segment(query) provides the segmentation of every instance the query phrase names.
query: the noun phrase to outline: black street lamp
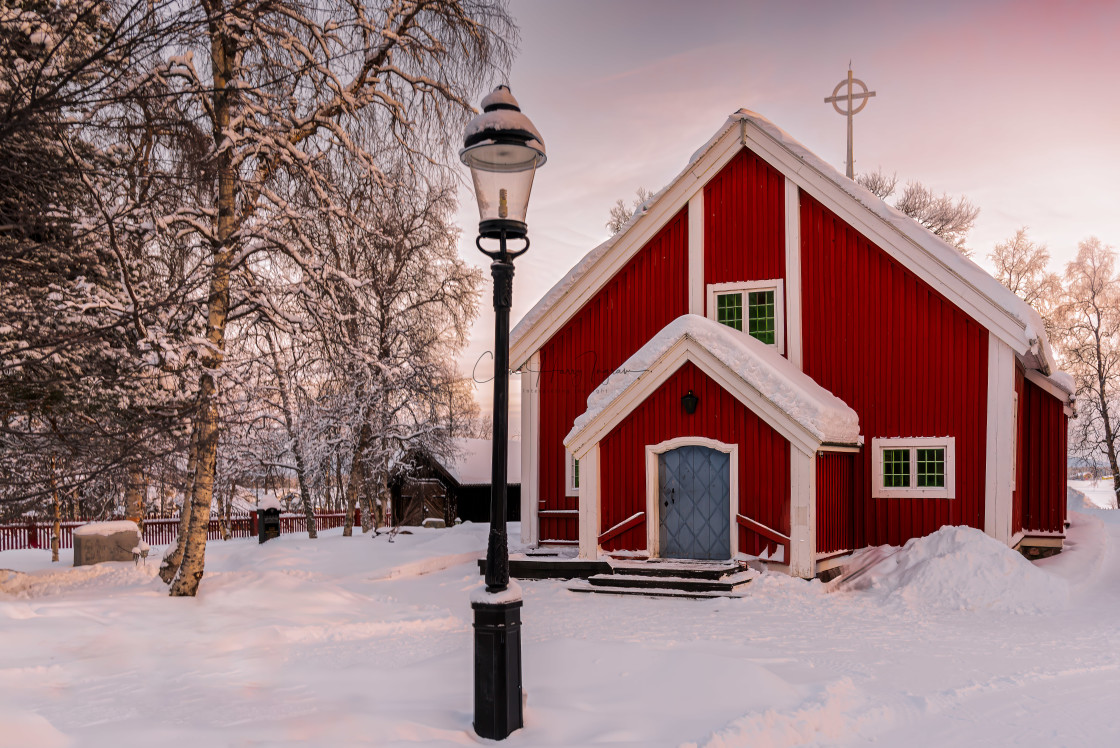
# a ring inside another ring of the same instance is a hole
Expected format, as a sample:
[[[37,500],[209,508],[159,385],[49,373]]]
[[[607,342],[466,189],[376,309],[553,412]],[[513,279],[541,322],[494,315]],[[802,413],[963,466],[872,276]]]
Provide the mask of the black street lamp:
[[[522,599],[516,586],[510,590],[508,547],[506,528],[507,482],[509,354],[509,314],[512,298],[513,260],[528,250],[526,211],[536,168],[546,161],[544,141],[521,109],[507,86],[501,85],[482,100],[483,112],[469,122],[460,159],[471,169],[480,215],[478,249],[492,259],[491,268],[494,281],[495,343],[491,517],[486,563],[485,591],[472,596],[475,636],[475,730],[480,737],[501,740],[523,725],[520,632]],[[506,245],[509,239],[521,239],[525,246],[511,253]],[[482,248],[482,239],[498,240],[497,252]]]

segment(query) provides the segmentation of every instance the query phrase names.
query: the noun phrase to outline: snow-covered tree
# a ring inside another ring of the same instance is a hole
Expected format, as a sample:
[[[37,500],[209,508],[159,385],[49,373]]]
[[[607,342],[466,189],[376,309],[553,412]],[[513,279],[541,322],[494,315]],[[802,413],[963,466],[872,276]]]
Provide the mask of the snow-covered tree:
[[[1065,273],[1065,290],[1057,317],[1064,365],[1075,378],[1079,418],[1071,422],[1071,449],[1092,460],[1105,459],[1113,476],[1120,475],[1120,463],[1117,456],[1120,433],[1120,277],[1117,273],[1115,250],[1094,237],[1080,242],[1077,257],[1068,264]],[[1120,506],[1120,480],[1115,487]]]
[[[183,274],[169,273],[157,245],[156,216],[176,201],[177,183],[157,177],[175,164],[161,156],[181,132],[169,127],[153,53],[183,28],[175,17],[156,30],[160,4],[64,0],[53,2],[0,2],[0,413],[0,501],[45,500],[52,489],[43,471],[25,469],[29,461],[52,455],[57,467],[50,474],[69,487],[123,470],[140,481],[139,463],[155,449],[174,445],[181,434],[182,417],[190,402],[181,387],[188,362],[179,336],[190,310],[183,310]]]
[[[892,205],[896,208],[954,247],[966,257],[972,257],[972,251],[964,244],[981,210],[965,197],[955,199],[946,193],[938,195],[931,189],[919,182],[912,181],[907,183]],[[886,176],[881,169],[875,172],[858,175],[855,181],[881,199],[885,200],[895,194],[898,181],[897,175]]]
[[[317,240],[338,276],[330,285],[331,308],[314,310],[319,330],[319,343],[333,372],[333,397],[349,403],[351,443],[346,498],[348,514],[360,499],[363,504],[363,530],[381,521],[388,498],[388,482],[394,459],[420,446],[429,453],[447,455],[450,448],[449,389],[459,377],[451,362],[466,339],[477,305],[481,275],[464,264],[457,254],[457,231],[451,224],[454,205],[453,189],[440,172],[431,171],[421,179],[403,165],[377,180],[351,169],[340,170],[335,177],[347,201],[345,216],[320,223]]]
[[[654,194],[643,187],[639,187],[636,192],[635,199],[629,204],[621,198],[617,200],[610,210],[609,218],[605,225],[612,234],[617,234],[629,221],[635,212]]]
[[[294,184],[319,196],[318,214],[334,212],[336,196],[329,188],[329,154],[340,152],[349,163],[366,168],[372,180],[381,180],[380,156],[353,136],[367,127],[421,163],[440,158],[447,128],[458,131],[481,84],[508,60],[512,24],[501,0],[327,0],[314,4],[286,1],[225,4],[219,0],[203,0],[196,5],[185,5],[180,12],[206,21],[203,34],[168,57],[167,79],[193,119],[206,123],[209,136],[202,160],[210,189],[208,201],[183,208],[172,224],[193,232],[207,248],[206,320],[195,424],[198,441],[190,520],[172,595],[194,595],[205,570],[206,522],[212,497],[220,427],[220,386],[231,309],[240,302],[242,267],[282,257],[304,270],[312,279],[324,267],[318,246],[308,239],[309,216],[290,205]]]
[[[995,276],[1003,285],[1033,306],[1042,316],[1049,339],[1055,339],[1056,333],[1053,316],[1062,292],[1061,276],[1049,270],[1050,255],[1045,245],[1030,241],[1026,227],[1019,228],[1013,237],[996,245],[988,257],[995,269]]]

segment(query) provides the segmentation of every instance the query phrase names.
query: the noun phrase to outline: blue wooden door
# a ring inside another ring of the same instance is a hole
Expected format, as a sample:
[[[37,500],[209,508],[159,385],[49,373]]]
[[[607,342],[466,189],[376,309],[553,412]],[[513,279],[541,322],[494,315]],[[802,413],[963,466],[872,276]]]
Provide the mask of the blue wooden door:
[[[730,539],[730,461],[727,453],[703,446],[685,446],[660,454],[658,458],[660,556],[670,558],[725,560],[731,558]]]

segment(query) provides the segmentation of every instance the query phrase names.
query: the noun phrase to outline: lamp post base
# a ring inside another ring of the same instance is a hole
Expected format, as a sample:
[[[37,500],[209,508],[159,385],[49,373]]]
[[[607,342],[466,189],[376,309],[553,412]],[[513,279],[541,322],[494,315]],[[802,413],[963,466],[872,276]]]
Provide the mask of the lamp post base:
[[[523,726],[521,654],[521,599],[496,602],[473,601],[475,639],[474,728],[479,737],[501,740]]]

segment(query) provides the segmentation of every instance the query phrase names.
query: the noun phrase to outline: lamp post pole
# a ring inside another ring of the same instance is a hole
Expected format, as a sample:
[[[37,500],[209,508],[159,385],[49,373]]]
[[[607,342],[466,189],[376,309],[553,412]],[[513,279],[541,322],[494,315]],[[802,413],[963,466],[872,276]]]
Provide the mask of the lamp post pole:
[[[543,140],[506,86],[499,86],[483,100],[483,112],[469,123],[460,158],[470,167],[481,216],[476,247],[490,258],[494,289],[495,326],[491,510],[484,589],[471,593],[475,635],[474,726],[479,737],[501,740],[523,726],[520,618],[522,603],[519,586],[510,583],[508,544],[506,529],[507,497],[509,366],[509,320],[515,259],[529,249],[525,215],[535,169],[546,161]],[[497,252],[482,247],[483,239],[499,242]],[[508,241],[522,239],[524,246],[511,253]]]
[[[513,259],[508,251],[505,232],[500,235],[500,250],[490,265],[494,284],[493,303],[495,314],[495,367],[493,391],[493,414],[491,524],[488,540],[485,581],[487,591],[494,593],[505,590],[509,583],[508,542],[506,528],[507,506],[509,351],[509,315],[511,306],[514,270]]]

